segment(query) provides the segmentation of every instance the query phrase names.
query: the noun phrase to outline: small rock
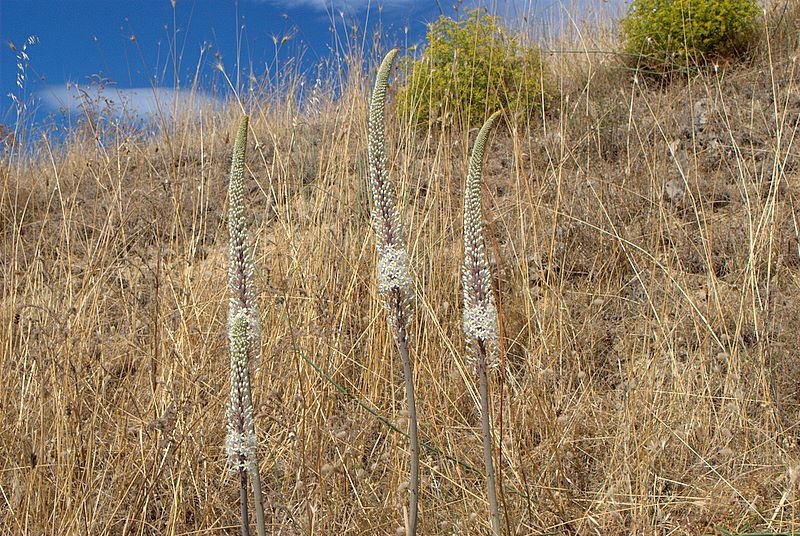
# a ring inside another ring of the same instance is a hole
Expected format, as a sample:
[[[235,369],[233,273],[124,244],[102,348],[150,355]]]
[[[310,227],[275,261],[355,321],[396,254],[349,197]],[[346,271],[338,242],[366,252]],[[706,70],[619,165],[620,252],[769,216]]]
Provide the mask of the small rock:
[[[682,183],[676,179],[671,179],[665,183],[664,188],[664,195],[668,201],[675,203],[683,199],[685,193]]]

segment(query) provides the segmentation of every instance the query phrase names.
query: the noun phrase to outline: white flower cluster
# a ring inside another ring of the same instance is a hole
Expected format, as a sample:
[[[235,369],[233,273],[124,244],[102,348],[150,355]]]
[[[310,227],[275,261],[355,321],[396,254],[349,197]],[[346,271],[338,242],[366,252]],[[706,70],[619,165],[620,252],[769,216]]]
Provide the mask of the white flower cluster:
[[[252,435],[248,433],[242,434],[229,430],[226,437],[225,446],[228,459],[228,465],[232,470],[237,471],[241,469],[250,470],[254,467],[254,462],[256,450],[256,438]]]
[[[464,316],[463,321],[465,334],[470,341],[482,341],[486,343],[494,341],[498,338],[498,325],[497,310],[492,298],[483,303],[477,304],[468,304],[464,309]]]
[[[391,66],[399,50],[395,49],[389,52],[384,59],[378,71],[372,96],[368,121],[368,152],[369,174],[372,197],[372,221],[378,255],[378,280],[379,290],[385,297],[395,289],[399,290],[402,300],[401,307],[413,297],[413,282],[410,276],[409,259],[404,243],[404,232],[396,206],[397,202],[393,184],[388,179],[388,169],[384,145],[386,89]]]
[[[483,156],[488,134],[499,116],[498,111],[489,118],[481,129],[475,142],[472,153],[466,181],[464,205],[464,263],[462,269],[462,281],[464,306],[463,327],[467,341],[475,350],[477,346],[482,346],[485,352],[486,365],[491,366],[496,364],[495,348],[498,335],[498,315],[491,288],[491,278],[485,248],[481,207],[481,180]]]
[[[409,261],[408,256],[404,248],[397,248],[391,245],[383,245],[379,246],[378,257],[378,264],[377,268],[379,289],[381,293],[387,293],[391,292],[393,288],[397,288],[409,296],[413,294],[413,282],[409,275]]]
[[[230,352],[231,356],[230,371],[230,396],[227,412],[227,435],[225,444],[230,466],[235,469],[248,467],[255,459],[257,441],[256,441],[249,376],[248,353],[250,343],[248,339],[248,318],[244,312],[239,312],[232,321],[229,333]]]

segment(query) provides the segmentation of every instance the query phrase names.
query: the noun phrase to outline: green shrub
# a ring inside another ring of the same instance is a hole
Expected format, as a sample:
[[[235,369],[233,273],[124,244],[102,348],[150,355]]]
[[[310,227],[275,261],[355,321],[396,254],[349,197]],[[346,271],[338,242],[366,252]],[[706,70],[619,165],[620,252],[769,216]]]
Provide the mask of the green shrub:
[[[457,21],[443,16],[430,25],[427,35],[427,44],[419,60],[407,63],[408,74],[405,86],[399,91],[399,111],[410,116],[418,124],[433,120],[446,126],[458,121],[471,126],[480,126],[488,115],[501,108],[512,114],[526,115],[540,107],[542,100],[542,59],[537,49],[524,46],[519,39],[501,26],[498,17],[490,16],[480,9],[468,11],[466,19]]]
[[[718,60],[739,58],[747,49],[755,30],[759,9],[754,0],[633,0],[626,15],[621,22],[626,52],[645,55],[644,63],[660,71]]]

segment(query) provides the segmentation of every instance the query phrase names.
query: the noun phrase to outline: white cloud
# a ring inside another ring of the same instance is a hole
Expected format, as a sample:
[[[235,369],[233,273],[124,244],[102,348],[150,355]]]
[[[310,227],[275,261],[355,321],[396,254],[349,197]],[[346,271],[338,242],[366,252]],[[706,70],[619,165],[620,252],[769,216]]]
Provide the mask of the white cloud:
[[[369,7],[376,9],[380,6],[386,8],[403,7],[411,4],[416,0],[267,0],[268,2],[284,8],[302,7],[314,9],[321,12],[338,11],[349,13],[361,11]],[[265,0],[254,0],[262,2]]]
[[[115,118],[126,117],[141,118],[161,115],[168,118],[181,113],[197,111],[204,108],[213,107],[219,104],[218,100],[201,92],[183,89],[141,87],[137,88],[125,88],[85,86],[69,83],[63,86],[52,85],[38,91],[37,95],[49,111],[70,113],[68,114],[83,113],[86,104],[101,113],[105,113]]]

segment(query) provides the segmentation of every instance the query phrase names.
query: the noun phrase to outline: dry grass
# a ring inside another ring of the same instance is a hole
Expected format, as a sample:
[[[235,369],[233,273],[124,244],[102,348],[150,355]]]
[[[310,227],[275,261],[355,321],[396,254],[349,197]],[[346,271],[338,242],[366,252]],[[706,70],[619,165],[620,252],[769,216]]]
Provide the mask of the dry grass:
[[[490,242],[498,278],[506,375],[494,377],[493,406],[503,506],[512,534],[712,534],[715,528],[793,530],[798,502],[800,379],[797,344],[800,327],[799,152],[795,143],[800,107],[800,65],[782,40],[747,66],[728,66],[663,87],[632,77],[615,55],[551,55],[551,69],[565,96],[528,129],[516,123],[493,137],[485,167]],[[208,112],[146,139],[108,132],[101,143],[80,135],[60,150],[43,144],[31,159],[4,158],[0,199],[3,284],[0,311],[0,532],[7,534],[227,534],[236,531],[238,492],[234,475],[225,471],[224,414],[227,393],[225,184],[238,111],[232,104],[224,113]],[[257,265],[261,268],[263,355],[253,379],[265,491],[274,534],[394,534],[404,515],[407,441],[344,394],[305,361],[304,356],[367,405],[404,429],[402,374],[376,288],[369,222],[365,135],[369,81],[354,73],[335,103],[322,92],[315,110],[299,115],[297,105],[254,103],[247,165]],[[465,363],[459,306],[460,207],[471,132],[412,136],[391,120],[388,142],[418,284],[414,352],[421,440],[458,460],[422,453],[421,534],[477,534],[489,527],[482,475],[466,466],[482,467],[477,388]]]

